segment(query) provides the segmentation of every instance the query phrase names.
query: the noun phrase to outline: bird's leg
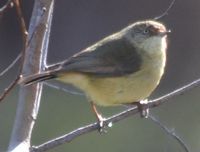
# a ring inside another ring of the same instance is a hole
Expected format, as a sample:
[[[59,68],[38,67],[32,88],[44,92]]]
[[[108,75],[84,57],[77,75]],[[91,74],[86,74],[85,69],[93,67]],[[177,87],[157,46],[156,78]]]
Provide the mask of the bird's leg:
[[[132,105],[130,106],[136,105],[138,107],[140,114],[142,118],[148,118],[149,112],[149,108],[147,107],[148,101],[147,99],[143,100],[139,101],[141,102],[136,102],[125,104],[127,107],[127,105],[129,106]]]
[[[149,114],[149,108],[147,107],[148,101],[148,99],[143,100],[139,101],[141,102],[137,102],[137,105],[140,112],[141,117],[146,118],[148,118]]]
[[[100,133],[105,132],[104,127],[105,127],[104,124],[104,120],[105,120],[102,116],[102,115],[98,113],[100,112],[98,112],[96,107],[94,103],[93,102],[89,102],[91,103],[92,111],[94,112],[95,116],[97,119],[99,123],[99,131]]]

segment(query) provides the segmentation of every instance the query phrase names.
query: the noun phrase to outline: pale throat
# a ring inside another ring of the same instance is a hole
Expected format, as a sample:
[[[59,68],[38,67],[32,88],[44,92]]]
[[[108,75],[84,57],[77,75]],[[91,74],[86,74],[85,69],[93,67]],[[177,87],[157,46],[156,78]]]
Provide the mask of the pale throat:
[[[143,51],[143,57],[145,62],[144,63],[144,67],[147,68],[151,69],[151,71],[156,73],[157,75],[157,76],[161,77],[163,75],[166,62],[166,55],[167,43],[166,36],[164,37],[152,37],[146,40],[141,46],[141,51]]]
[[[141,48],[147,53],[150,55],[157,56],[157,55],[159,56],[166,53],[166,51],[165,53],[167,47],[166,36],[164,37],[158,37],[154,36],[156,37],[152,37],[146,40],[141,44]]]

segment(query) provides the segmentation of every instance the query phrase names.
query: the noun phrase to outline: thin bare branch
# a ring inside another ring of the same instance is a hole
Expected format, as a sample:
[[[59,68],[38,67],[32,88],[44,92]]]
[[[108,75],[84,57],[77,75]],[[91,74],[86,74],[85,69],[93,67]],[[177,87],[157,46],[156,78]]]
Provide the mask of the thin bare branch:
[[[54,85],[54,82],[43,82],[44,84],[52,88],[63,91],[67,93],[69,93],[75,95],[84,96],[84,93],[80,91],[76,90],[72,90],[75,88],[71,89],[73,88],[70,88],[71,86],[68,87],[66,84],[63,84],[63,85],[59,83],[57,85],[57,81]]]
[[[153,18],[156,20],[161,19],[162,18],[167,15],[168,15],[169,10],[172,8],[176,0],[172,0],[172,1],[166,10],[160,15],[156,17]]]
[[[0,73],[0,77],[1,77],[11,69],[17,62],[17,60],[18,62],[21,57],[21,53],[19,54],[18,55],[18,56],[11,62],[9,66]]]
[[[23,42],[22,46],[23,44],[22,50],[19,56],[22,56],[18,58],[21,58],[21,63],[19,69],[19,73],[15,79],[15,80],[11,82],[9,86],[5,89],[4,90],[0,97],[0,102],[4,99],[15,86],[20,78],[20,76],[22,72],[24,60],[25,51],[27,46],[27,36],[28,36],[24,19],[22,12],[21,7],[19,0],[14,0],[14,2],[13,2],[16,8],[17,16],[19,20],[22,34]],[[11,64],[12,65],[11,68],[15,63],[13,60],[13,65]]]
[[[81,135],[89,133],[99,129],[99,125],[96,121],[96,123],[93,123],[86,126],[81,127],[69,133],[64,135],[48,141],[38,146],[33,146],[31,152],[43,152],[58,146],[71,141],[77,137],[81,136]],[[144,108],[153,108],[159,106],[159,105],[168,101],[173,97],[180,95],[200,85],[200,78],[170,93],[150,101],[149,102]],[[126,110],[105,119],[104,123],[107,125],[111,123],[115,123],[126,118],[135,114],[139,113],[138,107],[134,106]]]
[[[177,141],[178,141],[178,142],[181,146],[181,148],[182,146],[185,152],[190,152],[189,149],[183,140],[184,139],[180,139],[182,138],[180,137],[176,134],[174,130],[171,130],[164,125],[157,119],[151,115],[150,114],[148,118],[151,120],[161,128],[166,132],[164,133],[166,133],[171,136]]]
[[[7,0],[6,4],[2,7],[0,9],[0,15],[1,15],[8,9],[13,7],[13,0]]]
[[[16,80],[11,81],[13,82],[11,83],[10,84],[7,88],[5,88],[3,92],[0,96],[0,102],[6,97],[15,86],[19,80],[21,78],[17,76],[15,79]]]
[[[28,33],[26,27],[25,21],[23,15],[21,7],[19,0],[15,0],[14,2],[16,9],[17,14],[20,24],[20,26],[22,34],[23,46],[22,50],[21,65],[19,71],[20,71],[19,73],[21,74],[23,67],[25,52],[25,51],[27,47],[28,41],[27,42]]]

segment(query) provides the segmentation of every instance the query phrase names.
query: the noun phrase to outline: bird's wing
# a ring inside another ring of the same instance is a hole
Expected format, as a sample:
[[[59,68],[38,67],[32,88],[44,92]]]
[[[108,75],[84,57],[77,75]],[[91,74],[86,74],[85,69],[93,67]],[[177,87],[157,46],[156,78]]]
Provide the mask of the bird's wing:
[[[93,74],[97,76],[107,76],[105,77],[114,76],[120,76],[128,74],[133,73],[139,70],[141,66],[141,58],[136,49],[131,43],[126,40],[122,39],[104,39],[98,43],[77,54],[73,56],[68,60],[64,61],[61,65],[60,68],[62,72],[78,72],[90,74]]]

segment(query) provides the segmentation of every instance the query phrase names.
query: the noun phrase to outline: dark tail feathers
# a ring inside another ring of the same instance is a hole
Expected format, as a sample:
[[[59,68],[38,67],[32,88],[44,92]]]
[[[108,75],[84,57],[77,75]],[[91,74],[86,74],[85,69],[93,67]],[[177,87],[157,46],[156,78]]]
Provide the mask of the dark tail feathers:
[[[40,82],[51,79],[58,77],[56,75],[51,73],[52,72],[45,72],[43,73],[32,75],[22,78],[21,79],[19,82],[19,84],[22,84],[26,86],[34,84]]]

